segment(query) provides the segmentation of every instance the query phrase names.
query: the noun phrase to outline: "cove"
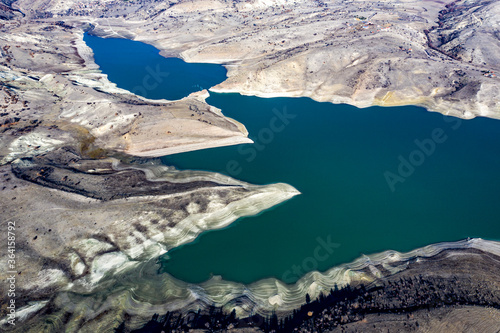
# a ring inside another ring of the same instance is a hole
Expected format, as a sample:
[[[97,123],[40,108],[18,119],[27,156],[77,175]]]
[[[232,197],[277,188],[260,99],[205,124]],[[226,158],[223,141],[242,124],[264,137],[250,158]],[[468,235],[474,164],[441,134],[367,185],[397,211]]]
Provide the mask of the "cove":
[[[115,83],[120,87],[141,96],[152,99],[161,99],[176,100],[188,96],[190,93],[207,89],[225,80],[227,71],[223,66],[214,64],[187,63],[178,58],[165,58],[159,54],[159,50],[152,46],[144,43],[123,39],[113,38],[105,39],[84,33],[84,42],[94,51],[95,62],[99,65],[102,72],[108,75],[109,80]]]
[[[256,184],[287,182],[303,193],[279,206],[255,216],[241,219],[224,229],[205,232],[193,242],[171,250],[161,258],[162,270],[188,282],[199,283],[217,274],[227,280],[248,283],[267,277],[275,277],[292,284],[309,270],[323,271],[333,266],[353,260],[361,255],[388,250],[406,251],[432,243],[473,237],[500,240],[500,212],[498,205],[500,194],[500,150],[500,121],[484,118],[462,120],[427,111],[418,107],[369,108],[360,109],[350,106],[316,102],[307,98],[277,98],[267,99],[230,94],[211,93],[208,103],[222,109],[223,114],[244,123],[255,143],[193,152],[163,157],[164,163],[182,169],[199,169],[219,172]],[[122,70],[126,75],[110,79],[122,88],[135,86],[151,64],[136,59],[148,59],[142,54],[144,45],[136,42],[122,40],[121,48],[107,44],[108,39],[93,47],[98,65],[103,58],[112,58],[115,53],[129,53],[135,56],[123,57]],[[165,99],[170,88],[162,83],[147,93]]]

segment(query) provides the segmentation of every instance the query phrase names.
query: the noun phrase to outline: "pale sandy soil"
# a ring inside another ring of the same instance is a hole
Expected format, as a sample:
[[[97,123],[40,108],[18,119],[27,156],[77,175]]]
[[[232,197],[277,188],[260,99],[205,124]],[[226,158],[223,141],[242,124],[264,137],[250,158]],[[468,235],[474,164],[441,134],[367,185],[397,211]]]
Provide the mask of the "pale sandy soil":
[[[228,70],[228,79],[210,90],[264,96],[307,96],[319,101],[367,106],[421,105],[431,110],[464,118],[479,116],[500,118],[500,85],[496,73],[500,69],[498,33],[500,2],[458,1],[452,7],[438,1],[309,1],[259,0],[234,2],[214,0],[144,1],[100,0],[1,0],[5,7],[0,7],[0,166],[1,227],[14,220],[18,225],[20,313],[24,314],[18,331],[107,331],[112,331],[122,319],[130,317],[136,328],[155,312],[195,308],[201,304],[226,304],[230,298],[246,293],[252,296],[238,311],[243,314],[252,310],[268,314],[277,303],[286,313],[303,302],[306,292],[316,297],[323,288],[329,288],[335,283],[376,282],[376,267],[401,259],[401,265],[387,271],[391,274],[402,272],[413,255],[430,257],[447,247],[473,247],[489,253],[498,253],[498,243],[478,240],[458,244],[436,245],[408,254],[385,253],[322,273],[311,273],[291,287],[274,280],[264,280],[249,287],[214,279],[203,286],[190,286],[165,275],[157,276],[155,258],[172,247],[195,239],[201,231],[224,227],[241,216],[252,215],[299,194],[287,184],[255,186],[212,173],[180,172],[134,156],[150,157],[212,147],[251,142],[243,125],[206,103],[207,91],[196,93],[178,101],[148,100],[116,87],[96,66],[91,50],[83,42],[84,30],[103,37],[129,38],[154,45],[166,56],[178,56],[190,62],[222,63]],[[466,313],[460,310],[440,314],[443,324]],[[432,319],[421,329],[453,331]],[[5,253],[0,258],[5,272]],[[472,319],[482,315],[474,309]]]

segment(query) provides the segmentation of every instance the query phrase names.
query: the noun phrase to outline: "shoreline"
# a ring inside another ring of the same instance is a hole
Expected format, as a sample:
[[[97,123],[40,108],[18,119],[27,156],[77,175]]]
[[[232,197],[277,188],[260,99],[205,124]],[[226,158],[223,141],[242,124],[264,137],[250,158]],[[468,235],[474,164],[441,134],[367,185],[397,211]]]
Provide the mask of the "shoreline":
[[[496,275],[493,271],[500,266],[487,260],[491,254],[500,261],[500,242],[476,239],[451,242],[433,244],[404,253],[390,250],[375,254],[361,257],[352,262],[337,266],[324,273],[314,272],[309,273],[293,285],[286,285],[275,279],[265,279],[246,285],[221,280],[216,277],[198,285],[189,284],[176,279],[165,273],[156,276],[157,264],[154,260],[134,266],[106,278],[102,283],[117,287],[123,283],[135,285],[133,294],[129,289],[114,295],[109,294],[105,299],[110,306],[115,307],[114,311],[126,311],[122,304],[124,298],[134,309],[134,320],[127,323],[127,327],[135,329],[142,327],[154,314],[175,313],[186,316],[201,309],[201,314],[208,310],[210,305],[221,307],[226,314],[236,309],[236,317],[248,322],[247,316],[254,313],[268,319],[274,312],[282,319],[305,304],[306,294],[313,300],[317,299],[321,293],[327,293],[336,286],[340,289],[347,286],[356,289],[363,285],[369,290],[390,287],[392,283],[399,283],[400,279],[407,281],[423,276],[427,279],[441,279],[445,287],[447,278],[450,282],[473,276],[483,279]],[[44,319],[45,312],[65,313],[65,309],[57,306],[59,296],[43,304],[42,310],[31,314],[25,324],[29,326]],[[169,285],[182,293],[172,299],[158,294],[152,295],[150,288],[156,287]],[[96,294],[87,294],[86,298],[96,306],[101,303],[104,295],[113,292],[98,288]],[[354,316],[350,319],[343,321],[342,325],[364,324],[363,316]],[[497,281],[484,291],[485,295],[494,294],[500,287]],[[269,301],[277,299],[278,294],[286,295],[278,308]],[[107,325],[114,321],[113,317],[104,316],[101,325]],[[102,316],[108,307],[102,307],[95,315]],[[459,275],[449,275],[463,264]],[[375,307],[371,312],[383,311]],[[479,264],[479,259],[490,263]],[[495,302],[500,308],[500,298]],[[360,307],[352,303],[355,309]],[[393,313],[398,313],[396,306]],[[386,299],[392,303],[391,298]]]
[[[394,97],[394,93],[398,94],[398,91],[386,91],[384,96],[377,98],[371,96],[365,100],[355,100],[352,96],[338,95],[317,96],[314,91],[297,90],[295,91],[275,91],[267,92],[263,90],[249,90],[242,88],[242,85],[230,82],[234,77],[230,69],[238,67],[228,59],[222,59],[214,61],[204,61],[196,60],[183,56],[182,52],[174,50],[160,49],[157,42],[153,40],[148,40],[134,39],[139,36],[135,36],[127,39],[138,41],[151,45],[157,48],[160,54],[165,57],[176,57],[181,59],[188,63],[208,63],[219,64],[225,67],[228,71],[228,76],[226,80],[215,86],[207,90],[218,93],[237,93],[246,96],[252,96],[262,98],[284,98],[288,97],[293,98],[307,97],[317,102],[326,102],[334,104],[345,104],[354,106],[358,108],[367,108],[375,106],[387,107],[410,106],[416,106],[424,108],[429,112],[434,112],[467,120],[477,117],[482,117],[500,120],[500,110],[493,110],[478,106],[475,112],[467,111],[463,108],[457,108],[456,103],[436,100],[433,96],[437,93],[438,87],[428,96],[416,96],[412,94]],[[101,38],[126,38],[118,35],[112,36],[96,33],[95,35]],[[99,27],[95,25],[94,29]]]
[[[239,317],[230,312],[232,308],[226,309],[213,306],[198,312],[168,312],[169,318],[154,316],[144,327],[152,328],[166,323],[179,331],[186,332],[193,328],[210,328],[219,331],[237,332],[254,329],[250,332],[267,332],[271,330],[278,332],[289,332],[297,329],[301,332],[311,332],[326,331],[330,332],[345,331],[354,332],[358,330],[366,331],[395,330],[399,332],[424,332],[442,330],[448,327],[459,331],[494,332],[500,316],[500,298],[494,293],[500,289],[496,278],[499,268],[500,257],[473,248],[465,249],[445,249],[423,260],[414,260],[408,263],[407,268],[394,274],[386,274],[373,281],[362,281],[343,287],[337,285],[316,298],[306,295],[301,304],[293,313],[285,314],[273,312],[266,315],[254,314],[248,317]],[[182,324],[174,324],[175,318],[183,318]],[[490,291],[481,287],[485,284],[490,284]],[[136,332],[156,332],[153,330],[140,330]],[[218,321],[211,320],[215,313]],[[453,314],[462,313],[461,318]],[[480,329],[477,320],[481,321]]]
[[[133,160],[128,166],[108,158],[122,154],[147,157],[230,144],[251,143],[244,125],[227,117],[205,102],[205,91],[174,101],[144,99],[117,87],[100,71],[83,39],[83,32],[92,24],[98,33],[137,40],[155,46],[163,56],[173,54],[188,62],[225,63],[229,77],[210,91],[281,97],[302,97],[357,106],[417,104],[434,111],[466,119],[478,116],[500,119],[500,84],[493,72],[500,70],[497,44],[488,42],[500,4],[474,1],[455,7],[438,3],[410,4],[396,1],[376,7],[375,3],[357,2],[341,4],[306,1],[294,6],[282,1],[278,6],[263,6],[259,1],[231,6],[215,0],[216,8],[196,8],[202,1],[170,3],[158,2],[116,2],[85,8],[76,1],[65,2],[18,0],[14,6],[24,17],[8,10],[9,17],[1,22],[0,80],[6,112],[1,114],[0,163],[4,222],[17,221],[18,261],[19,324],[13,331],[39,332],[47,328],[98,332],[117,327],[120,321],[135,328],[149,320],[154,313],[172,311],[183,313],[213,304],[236,309],[239,317],[255,312],[268,316],[276,309],[284,316],[303,305],[306,293],[313,299],[336,284],[376,283],[404,274],[432,273],[433,258],[443,265],[443,276],[471,275],[485,280],[484,293],[498,293],[497,275],[500,242],[477,239],[435,244],[404,253],[389,251],[366,256],[323,272],[306,273],[296,284],[288,285],[271,278],[245,285],[224,281],[216,277],[200,285],[188,284],[158,272],[156,258],[172,247],[195,239],[202,230],[227,226],[238,217],[257,213],[300,193],[287,184],[251,185],[222,175],[192,171],[177,171],[144,159],[126,156]],[[191,108],[205,111],[206,122],[217,120],[218,127],[190,119]],[[465,265],[467,256],[485,263],[475,271]],[[472,10],[481,18],[480,22],[468,19]],[[179,131],[165,134],[167,125]],[[440,36],[449,41],[437,46]],[[151,143],[154,133],[159,139]]]

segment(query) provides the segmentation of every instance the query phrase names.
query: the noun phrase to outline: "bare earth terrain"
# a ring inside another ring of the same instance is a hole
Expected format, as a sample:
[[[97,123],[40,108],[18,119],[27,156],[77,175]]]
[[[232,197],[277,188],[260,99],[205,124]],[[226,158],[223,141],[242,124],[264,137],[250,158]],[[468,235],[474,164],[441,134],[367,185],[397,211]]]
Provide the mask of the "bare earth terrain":
[[[0,243],[7,244],[7,223],[16,224],[16,327],[7,324],[8,285],[1,284],[0,324],[2,329],[23,332],[112,332],[124,321],[128,330],[139,328],[155,314],[173,310],[181,313],[214,304],[234,309],[241,318],[252,313],[268,315],[274,310],[284,315],[301,306],[307,293],[315,298],[336,284],[380,283],[397,275],[408,279],[437,270],[446,285],[455,277],[477,281],[464,292],[491,297],[482,303],[471,296],[455,307],[405,310],[405,314],[378,312],[348,319],[332,331],[498,332],[498,243],[480,240],[436,245],[407,254],[384,253],[325,272],[308,274],[293,286],[271,279],[246,286],[214,279],[200,286],[189,285],[157,272],[156,258],[170,249],[195,239],[201,231],[225,227],[241,216],[254,215],[300,193],[288,184],[252,185],[219,174],[178,170],[160,164],[155,157],[186,151],[251,142],[244,125],[224,116],[220,110],[204,102],[208,95],[205,90],[176,101],[149,100],[117,87],[96,66],[91,49],[83,42],[84,31],[103,37],[129,38],[154,45],[166,56],[178,56],[189,62],[220,63],[228,69],[228,79],[210,90],[268,97],[281,96],[307,96],[318,101],[353,104],[360,107],[414,105],[461,118],[486,117],[500,119],[500,46],[499,39],[500,1],[311,1],[260,0],[244,1],[198,0],[159,1],[147,0],[0,0]],[[7,251],[0,254],[1,280],[8,278]],[[425,264],[412,266],[414,258],[430,258]],[[307,322],[300,329],[315,332]],[[390,305],[395,299],[381,295]],[[467,248],[478,250],[472,256]]]

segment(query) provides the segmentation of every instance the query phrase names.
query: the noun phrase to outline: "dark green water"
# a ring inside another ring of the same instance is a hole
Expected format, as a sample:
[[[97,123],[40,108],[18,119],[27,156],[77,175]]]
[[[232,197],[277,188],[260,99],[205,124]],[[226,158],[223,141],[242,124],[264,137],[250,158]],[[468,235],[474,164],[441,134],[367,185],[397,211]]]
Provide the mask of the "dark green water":
[[[273,276],[292,283],[309,270],[324,270],[341,263],[348,262],[362,255],[391,249],[406,251],[432,243],[474,237],[500,240],[500,121],[482,118],[467,121],[428,112],[419,107],[373,108],[359,109],[349,106],[315,102],[306,98],[280,98],[266,99],[229,94],[211,94],[208,103],[222,109],[223,113],[245,124],[255,144],[218,148],[164,157],[163,161],[183,169],[199,169],[220,172],[257,184],[285,182],[297,188],[302,194],[281,205],[254,217],[240,219],[228,228],[203,233],[195,242],[173,249],[162,260],[164,270],[183,280],[200,283],[213,275],[221,275],[225,279],[247,283]],[[143,44],[121,41],[123,49],[109,47],[106,41],[92,46],[97,56],[108,57],[115,52],[135,51],[125,59],[135,66],[114,67],[118,71],[135,72],[133,77],[145,76],[147,63],[141,61],[151,49]],[[121,87],[135,84],[129,76],[124,76],[124,81],[111,79]],[[159,84],[154,95],[166,97],[169,88]]]

